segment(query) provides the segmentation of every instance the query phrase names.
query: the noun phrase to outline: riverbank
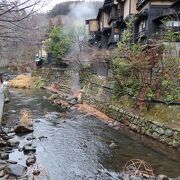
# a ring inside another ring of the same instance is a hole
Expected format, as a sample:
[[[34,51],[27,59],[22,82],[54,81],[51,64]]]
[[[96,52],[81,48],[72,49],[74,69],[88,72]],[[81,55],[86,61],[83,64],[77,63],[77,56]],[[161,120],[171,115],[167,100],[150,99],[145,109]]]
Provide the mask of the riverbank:
[[[165,124],[158,121],[152,117],[151,119],[138,115],[128,111],[124,108],[115,105],[110,101],[104,102],[105,95],[103,87],[99,89],[83,84],[83,87],[87,87],[83,90],[84,94],[83,97],[83,101],[93,106],[108,116],[112,120],[108,120],[110,125],[114,126],[111,121],[116,121],[115,126],[117,124],[121,126],[123,125],[136,132],[142,135],[145,135],[155,140],[177,149],[180,149],[180,128],[175,126],[171,126],[171,124]],[[58,95],[56,95],[51,97],[52,102],[61,106],[63,105],[65,108],[69,108],[79,103],[75,97],[78,93],[73,92],[73,88],[71,85],[75,82],[71,82],[70,75],[73,72],[69,72],[64,70],[62,71],[60,70],[61,75],[64,83],[66,84],[61,83],[54,83],[50,86],[44,88]],[[54,72],[49,69],[46,71],[43,69],[34,73],[34,77],[40,77],[46,81],[47,85],[51,84],[52,80],[58,78],[58,70],[54,71]],[[103,78],[99,83],[101,84],[108,83]],[[70,102],[66,103],[68,96],[71,96],[69,101]],[[84,106],[85,111],[90,111],[90,106],[89,109]],[[84,108],[81,104],[78,108]],[[98,117],[99,113],[96,112],[96,116]],[[47,76],[50,79],[47,82]],[[60,82],[62,81],[60,77],[59,79]],[[96,96],[94,93],[97,91]],[[110,96],[110,93],[106,97]],[[75,101],[71,103],[71,101]],[[107,123],[106,121],[105,119],[105,123]],[[118,127],[114,128],[118,129]],[[99,99],[104,99],[102,100]]]
[[[122,109],[107,103],[105,105],[105,103],[90,96],[84,95],[83,97],[83,101],[94,106],[95,107],[99,110],[103,112],[113,119],[123,124],[128,127],[132,130],[140,134],[148,136],[158,141],[180,150],[180,130],[178,129],[169,127],[152,120],[148,120],[137,116],[127,112]]]

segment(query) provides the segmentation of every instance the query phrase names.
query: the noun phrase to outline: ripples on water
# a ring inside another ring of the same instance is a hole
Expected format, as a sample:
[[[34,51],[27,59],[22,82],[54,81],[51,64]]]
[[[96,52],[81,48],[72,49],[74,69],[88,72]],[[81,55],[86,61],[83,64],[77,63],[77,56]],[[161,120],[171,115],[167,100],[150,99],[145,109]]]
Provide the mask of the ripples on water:
[[[114,179],[120,179],[123,166],[124,166],[127,161],[133,158],[137,158],[145,160],[151,164],[157,174],[165,174],[172,177],[180,176],[180,153],[152,140],[143,136],[137,135],[130,131],[124,130],[120,131],[116,131],[106,125],[97,119],[92,117],[84,117],[81,113],[74,111],[70,112],[65,119],[60,117],[48,118],[45,115],[49,112],[60,112],[61,109],[49,103],[43,96],[48,96],[45,91],[16,90],[11,91],[12,97],[11,102],[6,107],[6,111],[15,110],[17,111],[16,116],[8,116],[7,121],[12,121],[13,118],[18,118],[19,111],[23,108],[27,108],[31,110],[34,123],[34,128],[35,130],[33,134],[37,139],[33,141],[33,143],[37,148],[37,162],[47,169],[52,180],[58,180],[95,179],[109,180]],[[10,154],[10,159],[17,160],[21,164],[25,164],[26,157],[22,153],[16,150],[15,152]],[[21,146],[27,142],[27,136],[18,138],[21,140]],[[109,148],[111,141],[115,142],[118,146],[115,148]],[[43,136],[47,136],[47,139],[39,139],[37,138]]]

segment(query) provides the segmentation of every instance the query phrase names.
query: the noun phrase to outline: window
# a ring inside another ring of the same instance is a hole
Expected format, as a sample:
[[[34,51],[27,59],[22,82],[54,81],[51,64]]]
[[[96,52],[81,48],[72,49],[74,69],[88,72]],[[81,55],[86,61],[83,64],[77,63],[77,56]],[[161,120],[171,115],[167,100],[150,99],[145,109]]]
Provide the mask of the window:
[[[114,34],[114,42],[119,42],[119,34]]]
[[[140,22],[139,27],[139,32],[143,31],[144,28],[145,30],[146,26],[146,20],[144,20]]]

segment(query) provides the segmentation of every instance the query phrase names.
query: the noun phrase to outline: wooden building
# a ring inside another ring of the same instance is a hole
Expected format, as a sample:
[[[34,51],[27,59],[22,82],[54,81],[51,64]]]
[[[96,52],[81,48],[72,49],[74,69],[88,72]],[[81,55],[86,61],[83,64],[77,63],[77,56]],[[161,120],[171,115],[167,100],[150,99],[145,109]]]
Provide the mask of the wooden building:
[[[121,37],[122,33],[126,28],[126,23],[131,15],[135,15],[137,20],[134,25],[133,32],[134,36],[133,37],[132,42],[135,42],[140,39],[142,43],[148,43],[151,39],[159,37],[163,32],[163,27],[162,20],[165,18],[169,18],[170,20],[166,22],[168,27],[177,31],[180,31],[180,0],[105,0],[103,6],[99,10],[96,19],[87,20],[85,24],[89,25],[89,33],[91,36],[90,41],[89,41],[91,45],[95,45],[100,48],[111,48],[115,47],[118,42],[121,41]]]

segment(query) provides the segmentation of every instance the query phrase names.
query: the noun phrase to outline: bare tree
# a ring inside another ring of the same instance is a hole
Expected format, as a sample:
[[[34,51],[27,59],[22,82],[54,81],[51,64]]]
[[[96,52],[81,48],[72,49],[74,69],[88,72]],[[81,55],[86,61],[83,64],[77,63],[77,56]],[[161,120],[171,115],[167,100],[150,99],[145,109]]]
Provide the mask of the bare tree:
[[[46,16],[41,14],[37,14],[38,10],[39,10],[44,6],[46,5],[46,1],[42,0],[21,0],[11,1],[1,0],[0,3],[0,52],[3,57],[12,61],[16,59],[28,59],[28,57],[32,58],[38,45],[41,43],[44,38],[45,34],[45,29],[42,24],[42,19]]]

